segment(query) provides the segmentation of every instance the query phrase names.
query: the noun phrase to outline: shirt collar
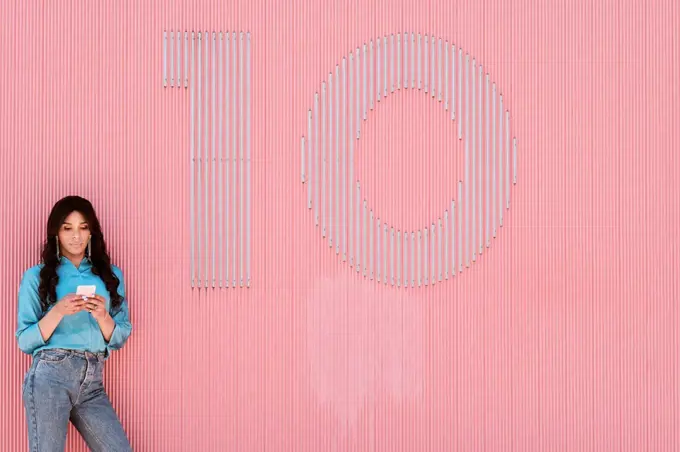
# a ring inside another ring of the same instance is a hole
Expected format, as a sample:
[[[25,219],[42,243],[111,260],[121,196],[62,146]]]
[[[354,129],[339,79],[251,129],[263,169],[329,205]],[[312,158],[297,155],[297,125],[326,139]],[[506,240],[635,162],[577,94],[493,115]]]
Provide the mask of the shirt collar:
[[[83,272],[91,269],[92,265],[90,258],[86,256],[82,260],[78,268],[76,268],[74,264],[65,256],[60,256],[60,265],[66,268],[70,268],[78,271]]]

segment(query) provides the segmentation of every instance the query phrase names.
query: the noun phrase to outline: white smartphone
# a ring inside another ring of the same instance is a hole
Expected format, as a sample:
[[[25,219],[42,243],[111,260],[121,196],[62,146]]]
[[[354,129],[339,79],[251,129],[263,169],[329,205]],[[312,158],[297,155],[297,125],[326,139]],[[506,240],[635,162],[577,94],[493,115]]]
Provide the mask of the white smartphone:
[[[79,295],[89,297],[93,297],[95,294],[96,290],[96,286],[94,285],[78,285],[77,288],[76,294]]]

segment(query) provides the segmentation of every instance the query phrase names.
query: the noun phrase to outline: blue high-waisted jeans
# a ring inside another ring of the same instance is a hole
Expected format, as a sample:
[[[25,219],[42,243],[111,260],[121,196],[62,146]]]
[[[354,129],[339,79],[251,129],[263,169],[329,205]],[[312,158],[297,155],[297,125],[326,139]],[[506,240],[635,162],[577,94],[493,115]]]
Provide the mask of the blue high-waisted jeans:
[[[30,452],[63,452],[65,445],[69,421],[73,423],[92,451],[132,451],[131,447],[119,419],[112,406],[104,388],[102,379],[103,375],[104,354],[62,349],[47,349],[37,353],[25,378],[22,391],[27,420]]]

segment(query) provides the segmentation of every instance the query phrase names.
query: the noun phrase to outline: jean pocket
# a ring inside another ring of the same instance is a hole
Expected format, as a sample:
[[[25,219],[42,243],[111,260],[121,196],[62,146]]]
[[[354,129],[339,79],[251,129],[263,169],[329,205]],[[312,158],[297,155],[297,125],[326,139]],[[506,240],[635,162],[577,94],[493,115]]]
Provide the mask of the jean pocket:
[[[39,352],[38,356],[37,356],[39,360],[54,363],[58,363],[64,361],[68,358],[70,354],[66,351],[58,350],[52,350],[48,349]]]
[[[27,381],[29,377],[30,373],[30,369],[28,372],[27,371],[22,382],[21,390],[22,398],[25,392]]]
[[[23,397],[27,388],[30,379],[37,365],[37,363],[34,359],[31,365],[25,374],[22,383],[21,391],[22,397]]]

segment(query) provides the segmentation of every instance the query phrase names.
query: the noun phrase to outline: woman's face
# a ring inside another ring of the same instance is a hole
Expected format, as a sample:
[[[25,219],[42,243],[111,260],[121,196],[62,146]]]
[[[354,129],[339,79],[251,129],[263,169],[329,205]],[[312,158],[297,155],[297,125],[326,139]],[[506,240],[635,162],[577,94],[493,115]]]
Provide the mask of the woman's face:
[[[90,237],[90,231],[89,226],[86,220],[80,212],[74,211],[66,218],[60,228],[58,235],[59,243],[61,254],[69,258],[83,258]]]

